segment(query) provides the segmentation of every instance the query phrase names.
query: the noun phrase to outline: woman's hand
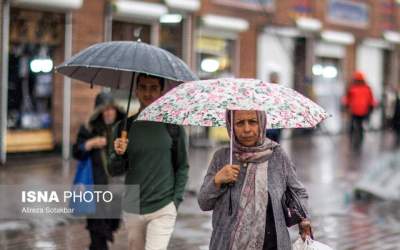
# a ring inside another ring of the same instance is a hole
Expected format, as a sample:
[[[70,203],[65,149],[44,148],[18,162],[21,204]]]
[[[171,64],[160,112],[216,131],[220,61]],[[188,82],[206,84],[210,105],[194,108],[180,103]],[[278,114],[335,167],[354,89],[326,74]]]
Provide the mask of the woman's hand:
[[[218,171],[214,178],[214,181],[217,187],[220,188],[222,184],[236,182],[238,178],[240,170],[240,166],[238,165],[231,165],[227,164],[229,165],[225,165],[222,169]]]
[[[307,219],[303,219],[299,224],[299,233],[303,241],[307,240],[305,239],[308,238],[314,239],[313,238],[312,230],[311,226],[311,222]]]
[[[98,136],[91,139],[87,140],[84,146],[86,151],[89,151],[95,148],[102,148],[107,145],[107,141],[105,137]]]

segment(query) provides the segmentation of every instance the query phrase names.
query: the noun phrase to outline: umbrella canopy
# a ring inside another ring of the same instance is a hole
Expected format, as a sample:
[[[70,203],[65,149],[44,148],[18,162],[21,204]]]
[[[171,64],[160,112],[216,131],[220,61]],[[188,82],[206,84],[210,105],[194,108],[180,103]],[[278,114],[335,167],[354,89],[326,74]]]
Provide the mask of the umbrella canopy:
[[[136,83],[139,73],[156,76],[178,82],[188,81],[198,79],[182,60],[165,50],[142,42],[124,41],[115,41],[111,42],[100,43],[90,46],[74,56],[56,68],[58,72],[71,78],[91,84],[95,84],[118,89],[125,88],[129,88],[129,95],[127,109],[122,134],[123,139],[127,137],[127,117],[129,113],[131,96],[133,91],[133,87]]]
[[[259,110],[266,111],[267,115],[267,128],[305,128],[314,127],[320,122],[328,117],[328,114],[318,105],[309,99],[294,90],[278,84],[272,84],[254,79],[231,79],[227,78],[201,81],[196,81],[185,83],[175,88],[142,111],[137,120],[146,120],[184,125],[207,126],[211,126],[216,127],[225,126],[225,113],[227,109],[234,110]]]
[[[133,81],[133,73],[142,73],[150,75],[157,76],[174,81],[181,82],[186,81],[197,80],[197,78],[183,61],[166,50],[142,42],[124,41],[114,41],[95,44],[85,49],[72,57],[56,68],[57,72],[77,80],[80,80],[92,84],[100,85],[113,88],[130,88]]]

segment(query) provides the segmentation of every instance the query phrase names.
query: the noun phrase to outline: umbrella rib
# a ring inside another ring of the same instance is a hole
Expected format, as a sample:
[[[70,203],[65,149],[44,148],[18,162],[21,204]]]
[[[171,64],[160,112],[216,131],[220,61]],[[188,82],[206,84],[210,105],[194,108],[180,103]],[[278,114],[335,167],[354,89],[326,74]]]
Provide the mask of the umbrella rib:
[[[92,77],[91,81],[90,79],[91,89],[93,85],[93,82],[97,76],[98,74],[102,69],[101,68],[97,68],[96,74],[95,72],[93,79]]]
[[[70,75],[71,78],[74,78],[75,73],[81,68],[78,66],[77,66]]]
[[[120,81],[122,73],[122,71],[121,70],[117,71],[119,72],[118,77],[117,83],[117,87],[115,88],[120,89]]]

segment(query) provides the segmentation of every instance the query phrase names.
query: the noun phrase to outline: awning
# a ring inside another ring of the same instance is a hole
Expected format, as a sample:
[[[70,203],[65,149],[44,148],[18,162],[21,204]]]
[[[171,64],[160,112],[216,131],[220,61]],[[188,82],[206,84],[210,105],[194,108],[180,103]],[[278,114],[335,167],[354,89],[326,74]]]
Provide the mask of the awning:
[[[166,5],[170,8],[175,10],[189,12],[195,12],[199,10],[201,5],[200,0],[165,0]]]
[[[271,26],[264,28],[264,32],[266,33],[275,35],[280,36],[294,38],[299,37],[303,37],[304,35],[298,28],[286,27],[269,27]]]
[[[298,28],[305,31],[309,31],[313,32],[320,31],[322,27],[322,23],[318,19],[306,17],[300,17],[296,19],[296,24]]]
[[[168,13],[168,10],[166,6],[161,4],[143,2],[133,1],[122,0],[118,0],[113,3],[114,10],[113,17],[114,19],[126,21],[134,21],[139,19],[147,21],[155,21],[159,19],[164,14]]]
[[[249,22],[244,19],[233,17],[215,15],[209,14],[210,15],[205,15],[202,17],[203,25],[206,28],[216,29],[220,30],[224,30],[233,32],[237,32],[237,33],[245,31],[249,28]]]
[[[366,46],[373,47],[381,49],[391,49],[392,45],[391,43],[383,39],[369,38],[367,38],[363,40],[362,44]]]
[[[70,11],[75,10],[81,8],[82,4],[83,4],[83,0],[56,0],[58,1],[52,0],[54,1],[46,0],[12,0],[11,3],[12,6],[19,7],[34,9],[40,10],[57,11]]]
[[[349,45],[354,44],[355,40],[355,38],[353,34],[346,32],[342,32],[330,30],[324,30],[326,31],[322,31],[321,34],[322,39],[328,42],[341,44],[345,45]]]
[[[388,41],[389,42],[397,44],[400,44],[400,34],[399,32],[391,31],[385,31],[383,34],[384,39]]]

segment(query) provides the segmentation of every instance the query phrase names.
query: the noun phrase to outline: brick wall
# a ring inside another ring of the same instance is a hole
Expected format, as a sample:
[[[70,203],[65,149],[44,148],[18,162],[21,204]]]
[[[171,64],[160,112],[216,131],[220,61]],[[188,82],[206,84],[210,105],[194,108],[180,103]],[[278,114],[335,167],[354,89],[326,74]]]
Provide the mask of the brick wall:
[[[240,71],[240,76],[245,77],[255,77],[257,69],[256,61],[257,55],[257,37],[262,28],[269,25],[295,27],[295,21],[297,17],[305,14],[296,12],[295,8],[298,3],[298,0],[283,0],[275,1],[275,11],[267,13],[263,11],[255,11],[219,3],[218,0],[203,0],[201,9],[197,14],[197,17],[208,13],[232,16],[246,19],[250,24],[249,30],[240,34]],[[364,28],[360,28],[333,23],[328,20],[326,14],[328,0],[308,0],[311,11],[307,16],[313,17],[319,19],[323,24],[324,29],[328,29],[349,32],[353,34],[356,38],[356,43],[360,42],[365,38],[382,38],[382,15],[384,15],[382,9],[384,1],[389,3],[395,0],[386,0],[381,1],[367,0],[355,0],[355,2],[368,3],[370,14],[369,25]],[[350,72],[354,68],[355,58],[350,58],[346,60],[345,67]],[[356,46],[350,46],[347,48],[349,57],[355,57],[355,50]],[[395,13],[394,18],[397,28],[400,21],[400,15]]]
[[[104,34],[104,12],[105,0],[85,0],[81,9],[73,12],[73,28],[72,53],[74,54],[87,47],[95,43],[102,42]],[[78,81],[72,81],[71,104],[71,142],[74,143],[80,124],[84,123],[88,120],[89,116],[93,110],[95,96],[100,90],[99,86],[92,89],[91,90],[88,84],[81,83]],[[61,145],[62,133],[63,109],[63,77],[59,75],[56,76],[54,95],[54,116],[55,122],[54,126],[56,143]]]
[[[242,33],[240,36],[240,53],[239,51],[240,59],[239,66],[240,70],[239,71],[240,77],[255,78],[257,74],[257,36],[258,38],[257,28],[253,23],[247,31]]]

